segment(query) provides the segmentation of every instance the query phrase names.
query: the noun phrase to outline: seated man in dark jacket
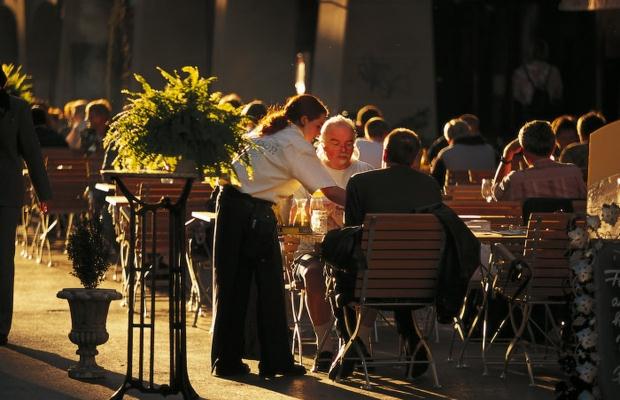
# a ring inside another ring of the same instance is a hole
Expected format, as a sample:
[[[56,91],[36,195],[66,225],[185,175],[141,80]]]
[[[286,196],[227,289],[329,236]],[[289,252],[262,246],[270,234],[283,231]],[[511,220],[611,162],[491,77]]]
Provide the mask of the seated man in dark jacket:
[[[479,243],[450,209],[441,203],[441,192],[438,183],[431,177],[418,171],[420,143],[418,136],[411,130],[400,128],[392,131],[386,138],[384,144],[384,161],[387,168],[355,174],[348,182],[345,212],[345,225],[350,226],[362,224],[367,213],[396,213],[431,212],[437,216],[446,229],[448,240],[442,258],[438,281],[445,288],[455,284],[462,287],[453,287],[456,295],[449,290],[438,289],[437,309],[447,309],[444,314],[455,314],[461,304],[467,281],[479,263]],[[397,308],[395,314],[398,332],[408,351],[414,350],[419,340],[413,326],[411,309]],[[351,315],[347,307],[334,307],[338,332],[345,341],[349,338],[344,319],[349,319]],[[415,364],[412,376],[419,376],[427,370],[428,364]],[[352,370],[352,363],[345,363],[340,371],[340,377],[348,375]],[[426,360],[426,354],[422,348],[415,357],[417,361]],[[350,291],[354,279],[349,282],[341,282],[345,291]],[[336,363],[331,369],[341,368]],[[331,372],[329,377],[338,375]]]
[[[418,171],[420,143],[418,136],[412,131],[405,129],[395,129],[386,138],[384,142],[384,160],[386,168],[364,172],[353,176],[349,181],[347,187],[347,197],[345,211],[345,226],[362,225],[366,213],[408,213],[418,208],[441,202],[441,191],[439,186],[433,178]],[[400,309],[394,312],[399,334],[404,340],[408,349],[413,349],[419,339],[415,333],[410,310]],[[333,309],[337,320],[338,331],[342,338],[348,339],[348,334],[343,323],[343,309]],[[417,364],[413,375],[421,375],[426,370],[427,364]],[[347,376],[351,371],[352,366],[350,363],[341,369],[341,376]],[[422,357],[426,357],[425,352]]]

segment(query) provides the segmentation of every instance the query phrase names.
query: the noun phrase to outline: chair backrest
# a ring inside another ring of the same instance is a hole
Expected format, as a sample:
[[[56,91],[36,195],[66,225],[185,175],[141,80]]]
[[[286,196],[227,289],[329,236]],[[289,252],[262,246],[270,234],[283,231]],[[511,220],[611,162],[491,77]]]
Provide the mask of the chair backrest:
[[[156,236],[155,248],[157,252],[164,257],[166,263],[169,250],[169,241],[170,237],[169,222],[169,211],[165,210],[157,210],[156,221],[150,214],[146,220],[146,229],[147,237],[145,242],[147,253],[152,252],[153,241],[151,236],[155,232]],[[156,203],[163,197],[169,197],[173,203],[178,199],[185,184],[185,180],[181,179],[169,183],[152,180],[145,180],[140,187],[138,192],[140,199],[150,203]],[[186,211],[185,220],[189,219],[192,211],[204,210],[212,190],[211,186],[205,183],[194,183],[186,204]],[[138,222],[138,248],[142,243],[142,228],[140,222]],[[156,223],[154,232],[152,226],[154,221]]]
[[[531,213],[542,213],[565,212],[573,213],[573,202],[571,199],[563,198],[556,198],[536,197],[534,198],[528,198],[523,201],[523,217],[522,215],[524,225],[528,225],[529,220]]]
[[[494,218],[488,218],[492,228],[495,229],[502,225],[521,225],[521,219],[522,211],[521,202],[515,201],[501,201],[488,203],[484,200],[479,200],[475,201],[471,200],[462,201],[456,200],[448,200],[443,202],[459,215],[470,215],[479,216],[475,219],[484,219],[486,215]]]
[[[445,186],[449,186],[472,185],[478,185],[482,183],[482,179],[492,179],[495,171],[489,170],[446,170]]]
[[[527,237],[525,243],[523,257],[530,267],[532,272],[532,278],[530,282],[529,295],[534,300],[542,300],[566,295],[570,274],[567,251],[569,242],[568,233],[568,225],[573,215],[572,213],[535,213],[530,216]]]
[[[445,192],[445,200],[462,201],[484,201],[481,192],[481,186],[478,184],[462,184],[458,185],[453,185],[445,186],[444,190]]]
[[[368,214],[365,219],[363,233],[362,246],[367,262],[367,269],[358,274],[355,292],[356,297],[365,300],[377,298],[387,302],[396,302],[403,299],[412,299],[434,301],[439,262],[444,242],[444,229],[435,216],[431,214]]]
[[[88,203],[83,194],[89,182],[89,169],[86,159],[79,153],[66,149],[44,149],[42,153],[43,155],[50,184],[53,189],[53,197],[50,202],[50,208],[52,212],[60,214],[69,213],[78,213],[88,210]]]

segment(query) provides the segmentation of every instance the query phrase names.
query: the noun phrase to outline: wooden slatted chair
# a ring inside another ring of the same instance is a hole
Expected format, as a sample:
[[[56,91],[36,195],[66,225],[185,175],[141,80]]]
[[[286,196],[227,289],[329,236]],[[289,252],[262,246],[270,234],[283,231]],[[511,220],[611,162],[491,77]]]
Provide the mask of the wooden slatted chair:
[[[411,308],[430,307],[434,305],[439,260],[441,256],[444,242],[444,234],[443,227],[433,214],[367,214],[364,224],[362,247],[366,257],[367,269],[358,272],[355,294],[356,325],[347,344],[339,350],[338,357],[341,361],[350,348],[354,347],[363,365],[366,387],[370,385],[367,366],[369,364],[356,340],[364,312],[367,307],[392,309],[399,307]],[[421,339],[408,360],[401,357],[389,359],[374,359],[371,364],[400,364],[407,365],[410,377],[417,352],[423,350],[427,352],[435,384],[439,386],[435,362],[427,339],[433,326],[423,329],[413,317],[415,330]],[[434,317],[426,320],[434,321]]]
[[[38,263],[42,262],[44,249],[47,249],[48,259],[48,266],[52,265],[50,240],[48,236],[52,229],[59,225],[62,216],[67,216],[67,221],[65,231],[65,247],[72,230],[74,217],[88,210],[88,203],[84,196],[84,192],[88,184],[88,168],[86,160],[79,154],[66,149],[45,149],[43,153],[45,163],[50,184],[53,189],[53,198],[49,202],[50,215],[39,213],[39,223],[35,231],[35,240],[33,240],[32,249]]]
[[[473,185],[480,185],[483,179],[492,179],[495,171],[491,170],[473,170],[447,170],[446,173],[445,185],[448,186]]]
[[[560,338],[553,336],[559,332],[551,306],[566,304],[569,288],[570,271],[566,254],[569,242],[567,233],[569,221],[573,217],[573,213],[536,213],[531,215],[522,258],[516,258],[504,245],[497,243],[492,247],[493,265],[497,270],[494,290],[509,298],[509,311],[503,321],[510,322],[514,335],[507,347],[503,362],[504,366],[503,377],[505,377],[507,369],[517,346],[522,346],[531,385],[534,385],[534,376],[532,368],[533,361],[525,345],[524,334],[526,330],[529,332],[531,341],[535,342],[534,330],[545,336],[545,344],[559,349]],[[544,307],[544,327],[531,318],[532,307]],[[525,281],[519,278],[519,271],[514,267],[519,264],[520,260],[524,261],[529,273],[522,269],[521,278],[531,276]],[[515,309],[521,309],[521,319],[517,318]],[[555,362],[557,360],[536,360],[536,364],[548,361]],[[497,336],[497,331],[491,339],[491,345]]]
[[[170,239],[171,232],[169,224],[169,212],[165,210],[160,210],[154,215],[150,212],[145,215],[144,219],[138,221],[136,225],[137,233],[137,239],[135,257],[135,265],[141,265],[145,270],[144,280],[150,277],[154,281],[165,278],[169,271],[160,269],[160,265],[169,265]],[[167,198],[174,203],[179,197],[185,184],[185,180],[166,180],[162,182],[152,181],[146,181],[142,183],[138,192],[140,199],[150,204],[159,202],[162,198]],[[211,186],[206,183],[197,183],[193,186],[186,204],[186,214],[184,220],[188,220],[191,216],[191,212],[204,209],[212,191]],[[136,282],[136,293],[141,293],[141,298],[145,298],[143,292],[146,288],[140,285],[140,273]],[[151,289],[156,288],[156,282],[152,282]],[[186,259],[190,255],[186,254]],[[123,276],[127,275],[124,271]]]

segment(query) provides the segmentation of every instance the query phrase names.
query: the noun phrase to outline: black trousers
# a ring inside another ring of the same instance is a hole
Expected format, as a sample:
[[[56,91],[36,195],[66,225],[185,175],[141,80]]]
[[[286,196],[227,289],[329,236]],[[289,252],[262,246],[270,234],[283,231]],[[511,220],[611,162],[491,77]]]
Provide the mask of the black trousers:
[[[15,239],[16,229],[20,215],[20,207],[12,207],[0,206],[0,335],[8,335],[12,324],[13,301],[14,285],[14,273],[15,267],[14,263],[15,251]]]
[[[242,361],[244,332],[250,284],[254,278],[257,288],[257,305],[258,335],[261,349],[260,360],[260,368],[284,369],[293,365],[293,359],[290,351],[284,298],[284,286],[281,253],[277,235],[275,216],[271,207],[272,203],[254,198],[241,192],[230,186],[223,188],[218,198],[214,245],[214,307],[213,338],[211,354],[212,365],[234,365]]]

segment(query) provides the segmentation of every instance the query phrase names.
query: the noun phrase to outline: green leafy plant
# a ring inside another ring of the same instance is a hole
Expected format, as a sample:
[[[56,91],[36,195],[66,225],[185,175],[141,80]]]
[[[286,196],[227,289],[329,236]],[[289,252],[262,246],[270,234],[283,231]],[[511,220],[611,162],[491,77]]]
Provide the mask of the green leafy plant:
[[[168,170],[174,168],[180,159],[193,160],[201,171],[208,176],[217,176],[230,172],[230,165],[236,156],[249,144],[244,137],[244,118],[239,111],[227,104],[218,104],[222,93],[209,91],[209,86],[216,79],[200,77],[198,68],[185,66],[182,70],[187,76],[182,77],[175,71],[171,74],[158,68],[166,83],[162,90],[154,89],[141,75],[135,75],[135,79],[142,85],[142,92],[123,91],[128,97],[129,103],[124,110],[114,118],[104,142],[116,148],[119,154],[114,165],[118,168],[130,170]]]
[[[21,98],[27,102],[32,103],[34,99],[34,96],[32,91],[31,76],[21,72],[22,67],[20,66],[15,67],[13,64],[2,64],[2,69],[7,77],[7,81],[5,87],[6,92],[11,95]]]
[[[90,289],[96,288],[100,283],[110,265],[109,254],[109,245],[103,234],[103,227],[102,222],[97,219],[90,219],[85,217],[80,219],[71,235],[69,236],[67,248],[68,256],[73,264],[73,270],[71,274],[79,279],[84,287]]]

